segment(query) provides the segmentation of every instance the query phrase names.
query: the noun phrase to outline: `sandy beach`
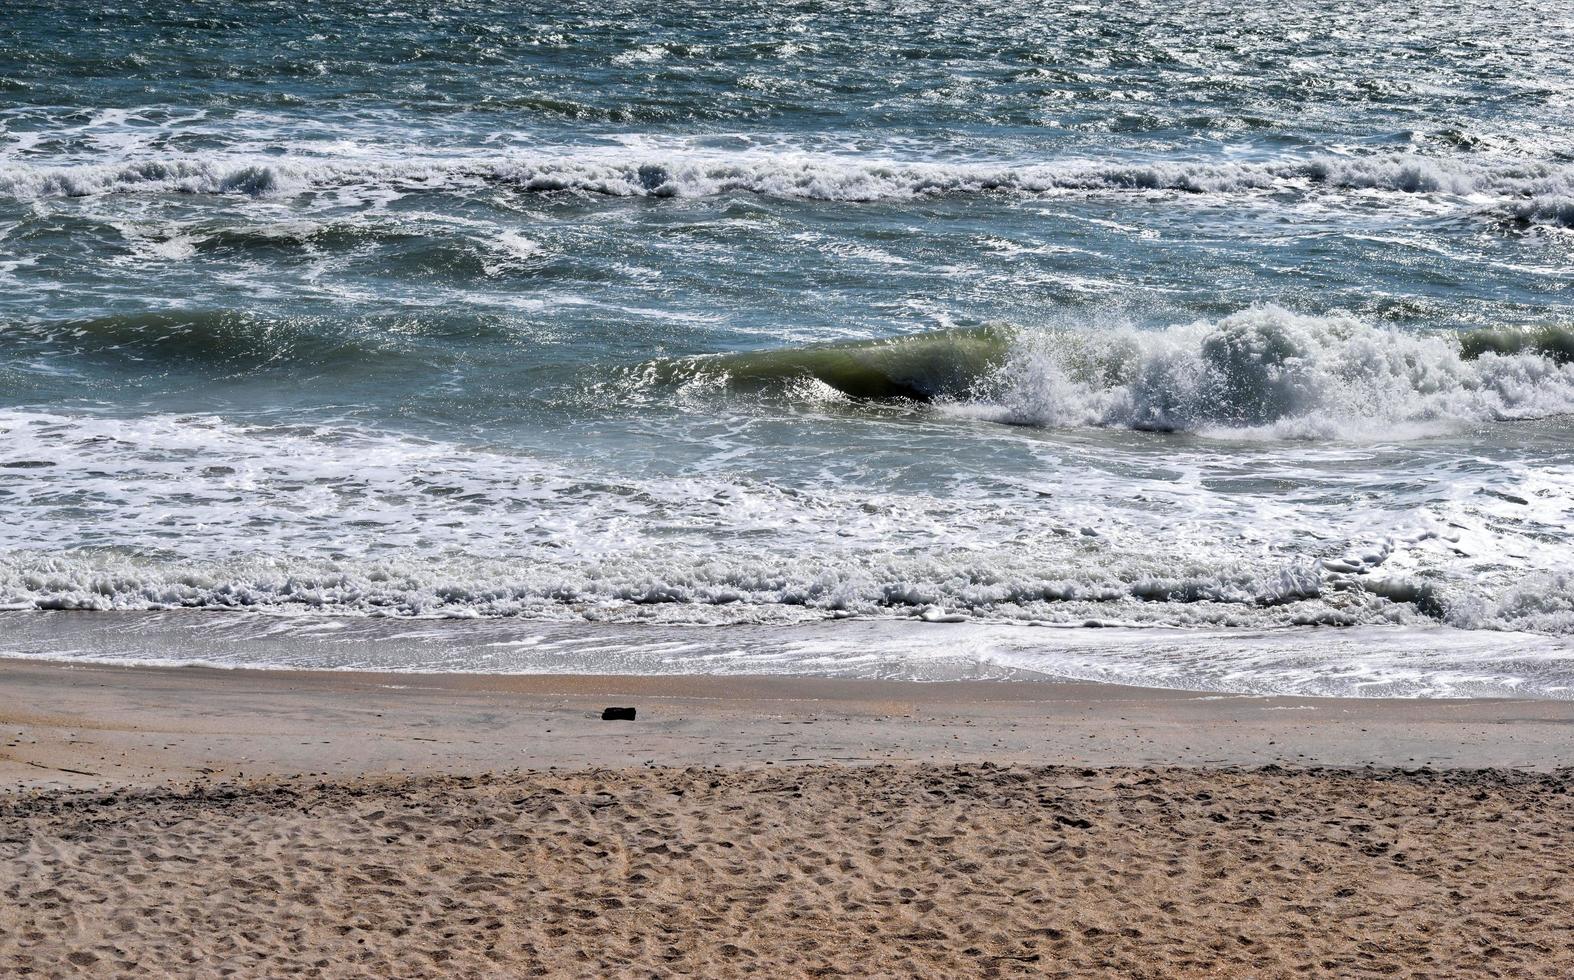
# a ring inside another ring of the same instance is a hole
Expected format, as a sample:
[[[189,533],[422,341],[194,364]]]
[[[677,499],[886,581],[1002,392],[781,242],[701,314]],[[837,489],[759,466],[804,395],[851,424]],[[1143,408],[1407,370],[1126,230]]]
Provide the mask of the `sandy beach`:
[[[27,975],[602,976],[927,976],[948,975],[1301,976],[1311,975],[1565,976],[1574,966],[1565,927],[1574,904],[1570,731],[1574,705],[1549,701],[1395,701],[1233,697],[1083,684],[981,682],[922,684],[794,678],[434,676],[102,667],[13,660],[0,664],[0,891],[0,969]],[[637,722],[601,722],[608,705],[637,706]]]
[[[6,969],[65,976],[79,968],[149,975],[955,976],[960,975],[1287,976],[1304,975],[1567,976],[1571,874],[1571,776],[1496,772],[1424,775],[971,766],[700,768],[326,782],[269,780],[183,791],[84,792],[9,799],[0,807],[5,878],[0,961]]]
[[[1564,3],[855,3],[659,0],[84,3],[8,0],[0,25],[0,978],[483,978],[1574,978],[1574,4]]]

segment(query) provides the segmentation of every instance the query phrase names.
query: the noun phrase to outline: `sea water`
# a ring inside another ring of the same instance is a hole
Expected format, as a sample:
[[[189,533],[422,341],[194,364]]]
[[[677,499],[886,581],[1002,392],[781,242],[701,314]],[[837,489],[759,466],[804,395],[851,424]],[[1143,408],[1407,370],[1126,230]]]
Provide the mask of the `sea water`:
[[[874,643],[883,677],[939,647],[1054,673],[1243,690],[1300,689],[1275,650],[1320,676],[1408,678],[1385,692],[1443,693],[1465,647],[1488,689],[1563,695],[1574,638],[1574,24],[1565,3],[1034,4],[581,2],[12,4],[0,21],[0,597],[19,653],[58,653],[26,611],[221,610],[246,614],[443,619],[457,650],[483,651],[498,631],[605,638],[574,669],[631,669],[611,652],[674,635],[686,670],[776,650],[799,670]],[[388,666],[483,670],[492,659],[389,655]],[[311,666],[377,666],[326,647]]]

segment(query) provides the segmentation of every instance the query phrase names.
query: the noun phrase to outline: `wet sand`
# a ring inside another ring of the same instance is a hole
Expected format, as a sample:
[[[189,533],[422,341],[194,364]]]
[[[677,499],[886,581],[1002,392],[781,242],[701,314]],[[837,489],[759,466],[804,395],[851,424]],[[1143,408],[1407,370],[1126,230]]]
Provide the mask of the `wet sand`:
[[[1574,764],[1574,702],[1538,700],[1373,700],[1215,695],[1098,684],[988,681],[919,683],[790,677],[689,677],[442,675],[121,667],[0,659],[0,787],[153,785],[203,778],[316,775],[330,778],[588,767],[983,761],[1026,764],[1234,766],[1283,765],[1553,769]],[[602,707],[628,704],[640,710],[633,724],[599,721]]]
[[[1574,773],[1569,772],[1574,703],[1542,701],[1360,701],[1231,697],[1082,684],[984,682],[927,684],[797,679],[426,676],[123,668],[0,660],[0,970],[41,975],[605,976],[1050,975],[1195,976],[1568,976],[1574,967],[1566,926],[1574,909]],[[601,707],[636,705],[637,722],[600,722]]]

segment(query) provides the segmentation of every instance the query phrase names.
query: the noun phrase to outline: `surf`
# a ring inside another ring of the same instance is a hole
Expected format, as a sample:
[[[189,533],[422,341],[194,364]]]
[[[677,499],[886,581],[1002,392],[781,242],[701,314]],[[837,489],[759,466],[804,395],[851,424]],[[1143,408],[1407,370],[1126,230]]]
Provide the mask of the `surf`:
[[[1081,158],[952,162],[928,159],[875,159],[784,147],[768,152],[723,153],[680,145],[634,148],[569,145],[501,154],[434,154],[415,148],[393,160],[364,155],[331,158],[304,156],[265,157],[225,154],[165,157],[59,166],[0,160],[0,197],[19,201],[132,194],[224,195],[257,198],[287,197],[350,189],[399,193],[462,192],[485,186],[519,194],[625,198],[699,198],[743,194],[767,198],[853,204],[908,201],[940,196],[1166,193],[1221,196],[1270,193],[1300,196],[1376,192],[1399,196],[1452,196],[1502,222],[1567,227],[1574,219],[1574,166],[1552,162],[1462,160],[1408,153],[1352,155],[1325,152],[1263,161],[1109,160]]]
[[[807,382],[850,399],[911,401],[957,415],[1046,428],[1102,428],[1306,438],[1402,434],[1402,427],[1539,419],[1574,412],[1574,326],[1550,325],[1431,332],[1378,326],[1345,314],[1305,315],[1265,304],[1221,318],[1154,328],[1031,328],[997,325],[935,331],[894,338],[653,361],[631,372],[641,384],[794,394]]]

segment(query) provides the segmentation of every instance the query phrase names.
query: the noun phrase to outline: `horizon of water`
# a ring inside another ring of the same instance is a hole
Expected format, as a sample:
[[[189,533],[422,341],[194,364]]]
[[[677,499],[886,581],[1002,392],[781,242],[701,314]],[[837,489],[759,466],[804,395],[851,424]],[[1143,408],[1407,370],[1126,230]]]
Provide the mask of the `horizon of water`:
[[[1558,3],[1493,5],[1297,2],[1256,10],[1154,1],[1110,10],[1087,5],[571,3],[524,14],[498,2],[366,5],[194,2],[155,11],[22,2],[0,29],[0,610],[201,610],[408,618],[505,618],[526,631],[589,623],[837,629],[867,620],[962,620],[989,631],[1038,624],[1128,626],[1156,684],[1173,665],[1141,630],[1193,629],[1223,676],[1244,647],[1215,636],[1300,636],[1332,658],[1353,656],[1335,629],[1486,650],[1574,649],[1574,86],[1563,67],[1574,29]],[[1562,690],[1553,656],[1512,675],[1519,686]]]

